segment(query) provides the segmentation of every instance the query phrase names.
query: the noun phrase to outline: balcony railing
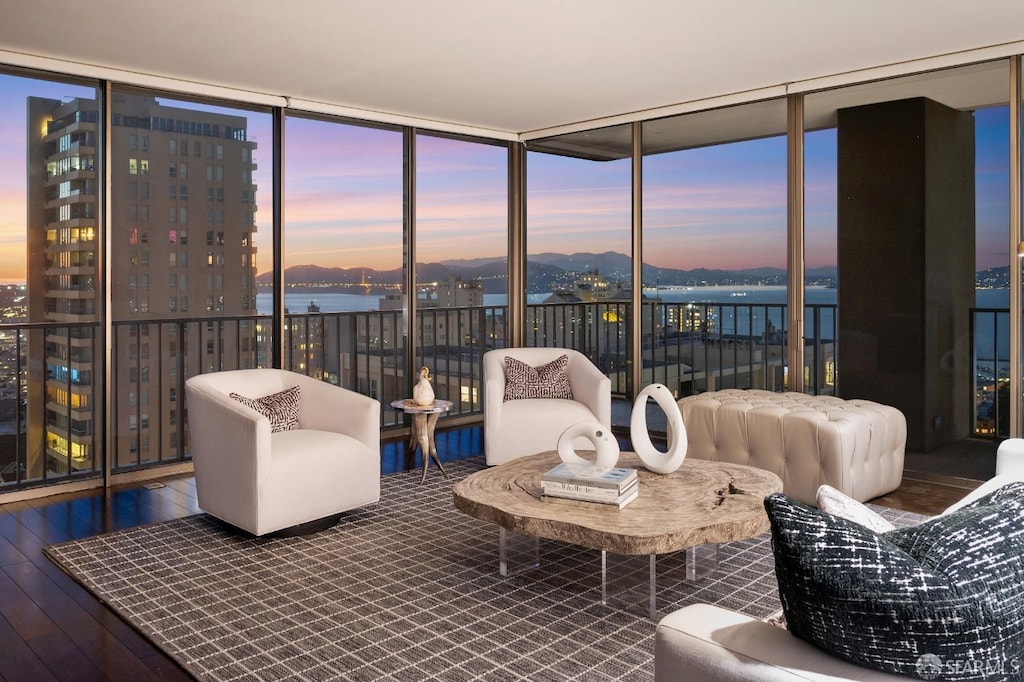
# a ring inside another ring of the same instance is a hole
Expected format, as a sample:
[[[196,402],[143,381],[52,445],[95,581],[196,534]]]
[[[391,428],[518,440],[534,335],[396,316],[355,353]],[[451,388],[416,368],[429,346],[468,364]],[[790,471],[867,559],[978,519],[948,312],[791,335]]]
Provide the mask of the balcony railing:
[[[0,492],[33,486],[57,483],[98,475],[103,471],[98,460],[94,430],[88,424],[97,414],[93,410],[100,397],[97,387],[82,379],[89,375],[66,360],[70,347],[96,357],[99,350],[98,326],[94,323],[24,323],[0,325]]]
[[[102,393],[91,379],[103,376],[100,366],[66,361],[71,352],[104,358],[99,326],[89,323],[0,324],[0,492],[101,474]],[[272,321],[269,316],[190,319],[161,319],[114,323],[111,351],[112,448],[105,453],[114,473],[189,460],[184,379],[198,373],[270,365]],[[787,386],[785,304],[643,302],[640,312],[642,383],[663,382],[680,396],[725,387],[783,390]],[[383,428],[399,428],[405,415],[386,407],[391,400],[407,397],[407,344],[402,311],[288,314],[284,342],[286,367],[381,400]],[[478,415],[482,410],[482,355],[489,349],[507,346],[507,309],[503,305],[419,310],[416,366],[430,367],[437,397],[454,402],[448,418]],[[631,305],[623,302],[530,304],[525,317],[528,345],[577,348],[612,378],[614,394],[627,400],[631,394],[627,386]],[[971,434],[992,438],[1008,435],[1009,380],[1008,311],[1004,309],[971,310],[973,416]],[[808,393],[833,393],[836,386],[836,306],[815,304],[806,308],[805,386]]]
[[[641,310],[641,384],[658,383],[666,385],[679,396],[724,388],[758,388],[777,391],[786,387],[785,353],[786,349],[786,304],[692,303],[643,302]],[[576,348],[612,378],[613,394],[622,398],[630,394],[626,383],[631,304],[607,303],[546,304],[527,306],[527,345]],[[819,394],[834,392],[836,319],[834,305],[807,305],[808,320],[805,382],[808,392]]]
[[[1010,357],[1009,340],[1009,313],[1008,309],[984,308],[974,308],[971,312],[971,348],[970,352],[973,396],[972,425],[972,435],[983,438],[1004,438],[1009,436],[1010,422],[1009,361]]]
[[[406,345],[402,310],[335,313],[309,313],[287,316],[285,347],[285,367],[379,399],[385,406],[381,421],[384,427],[402,426],[404,414],[386,407],[393,400],[408,397],[406,385]],[[427,366],[431,369],[436,397],[454,402],[448,417],[479,413],[482,409],[482,355],[487,349],[506,346],[506,308],[502,306],[425,309],[419,312],[419,336],[417,346],[417,366]]]

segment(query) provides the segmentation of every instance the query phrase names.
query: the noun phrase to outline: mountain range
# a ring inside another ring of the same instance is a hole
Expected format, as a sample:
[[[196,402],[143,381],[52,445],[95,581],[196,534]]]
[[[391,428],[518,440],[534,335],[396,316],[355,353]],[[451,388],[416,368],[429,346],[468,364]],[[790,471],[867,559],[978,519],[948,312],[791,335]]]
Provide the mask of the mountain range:
[[[545,253],[530,255],[527,261],[527,293],[540,293],[571,286],[580,274],[597,271],[610,281],[630,281],[632,262],[629,256],[615,252],[595,253],[579,252],[571,254]],[[785,285],[787,280],[786,269],[767,267],[735,270],[701,268],[690,270],[663,268],[644,263],[642,270],[643,282],[647,285],[671,286],[736,285]],[[336,288],[340,290],[381,290],[401,284],[403,280],[403,269],[379,270],[371,268],[331,268],[314,265],[297,265],[285,269],[285,282],[291,288]],[[453,276],[466,281],[481,279],[487,293],[503,293],[506,289],[506,259],[497,257],[453,260],[418,264],[417,272],[420,282],[441,281]],[[838,270],[834,265],[806,269],[805,284],[835,286]],[[1008,280],[1008,267],[986,269],[977,273],[978,282],[987,286],[1002,287]],[[256,279],[259,286],[271,286],[272,272],[263,272]]]

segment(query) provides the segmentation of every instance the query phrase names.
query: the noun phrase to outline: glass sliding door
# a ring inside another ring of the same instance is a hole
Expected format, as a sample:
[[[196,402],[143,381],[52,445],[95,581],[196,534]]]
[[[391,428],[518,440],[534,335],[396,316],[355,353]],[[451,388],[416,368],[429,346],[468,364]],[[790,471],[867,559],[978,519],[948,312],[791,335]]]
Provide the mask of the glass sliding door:
[[[269,309],[261,316],[261,298],[269,297],[273,251],[270,224],[272,149],[272,120],[269,112],[126,88],[113,88],[111,142],[111,300],[114,422],[112,469],[119,470],[183,460],[187,454],[184,382],[189,376],[214,371],[270,365]]]
[[[508,293],[508,146],[420,133],[416,137],[416,222],[415,226],[418,334],[415,345],[416,365],[430,368],[436,397],[451,400],[455,405],[451,414],[478,412],[482,409],[482,354],[492,348],[505,346]]]
[[[723,388],[755,388],[780,391],[785,385],[787,278],[786,101],[774,100],[650,121],[643,126],[643,195],[644,315],[645,341],[644,355],[645,383],[655,381],[667,385],[678,397]]]
[[[403,135],[399,129],[363,126],[330,119],[290,116],[285,119],[284,270],[286,319],[284,346],[284,367],[339,385],[387,403],[405,395],[406,342],[407,332],[404,313],[403,236]],[[401,424],[402,415],[386,408],[383,412],[384,425]],[[265,297],[269,314],[270,295]]]

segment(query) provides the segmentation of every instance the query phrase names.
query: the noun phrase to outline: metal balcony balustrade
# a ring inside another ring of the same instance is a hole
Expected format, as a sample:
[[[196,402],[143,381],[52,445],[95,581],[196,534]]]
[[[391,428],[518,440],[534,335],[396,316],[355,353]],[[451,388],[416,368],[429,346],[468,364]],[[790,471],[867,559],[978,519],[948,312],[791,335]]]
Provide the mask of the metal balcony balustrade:
[[[1009,368],[1010,351],[1009,346],[1009,310],[994,308],[971,308],[970,355],[973,393],[972,432],[978,438],[1004,438],[1009,436],[1010,427],[1009,418],[1010,407]]]
[[[0,492],[102,474],[102,428],[88,420],[101,420],[101,391],[89,379],[104,376],[99,367],[70,367],[55,344],[103,358],[100,328],[92,323],[0,324]],[[272,321],[269,316],[138,320],[114,323],[111,350],[112,449],[106,453],[114,473],[189,460],[183,381],[192,374],[269,365]],[[781,390],[785,387],[786,305],[780,304],[643,302],[641,311],[643,383],[664,383],[681,395],[728,387]],[[288,314],[284,339],[286,367],[375,397],[382,402],[382,427],[387,431],[404,425],[404,415],[387,407],[391,400],[407,397],[407,345],[402,311]],[[503,305],[419,310],[416,366],[430,367],[437,396],[455,404],[446,418],[471,417],[482,413],[482,355],[489,349],[507,346],[507,309]],[[629,400],[626,383],[631,304],[622,302],[530,304],[526,312],[527,345],[577,348],[611,376],[616,397]],[[993,438],[1008,434],[1008,310],[973,309],[971,356],[975,409],[972,435]],[[805,382],[809,392],[832,393],[836,380],[836,307],[829,305],[808,306]]]

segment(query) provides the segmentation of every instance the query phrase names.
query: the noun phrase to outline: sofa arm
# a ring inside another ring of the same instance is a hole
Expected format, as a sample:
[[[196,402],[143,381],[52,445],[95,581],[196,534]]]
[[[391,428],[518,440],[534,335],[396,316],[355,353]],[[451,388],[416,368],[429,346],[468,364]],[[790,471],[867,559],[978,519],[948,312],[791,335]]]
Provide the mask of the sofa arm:
[[[695,604],[666,615],[658,625],[655,637],[655,682],[676,682],[684,680],[700,680],[708,682],[772,682],[857,680],[868,682],[888,682],[907,678],[861,667],[832,656],[795,637],[780,627],[740,613],[708,604]]]
[[[568,364],[567,373],[572,390],[574,400],[584,404],[592,411],[599,422],[607,427],[611,428],[611,380],[604,374],[584,356],[580,355]]]
[[[298,379],[301,389],[299,405],[299,421],[301,428],[319,430],[345,434],[365,444],[373,451],[380,451],[380,422],[381,405],[379,401],[364,395],[312,377],[303,377]]]
[[[271,430],[269,418],[218,391],[186,383],[186,393],[191,450],[196,477],[196,485],[205,510],[221,518],[232,518],[233,509],[255,509],[260,479],[270,471],[270,446]],[[230,490],[231,496],[224,494]]]
[[[486,380],[484,391],[484,409],[485,429],[489,427],[500,427],[503,409],[505,384],[503,375],[501,378],[490,378]]]

